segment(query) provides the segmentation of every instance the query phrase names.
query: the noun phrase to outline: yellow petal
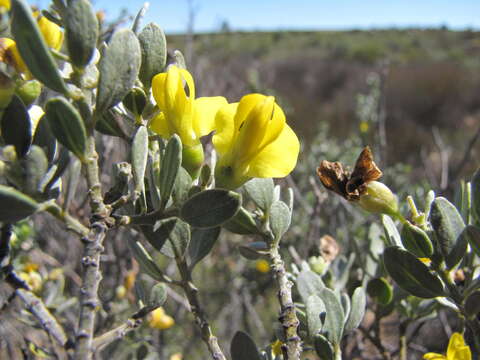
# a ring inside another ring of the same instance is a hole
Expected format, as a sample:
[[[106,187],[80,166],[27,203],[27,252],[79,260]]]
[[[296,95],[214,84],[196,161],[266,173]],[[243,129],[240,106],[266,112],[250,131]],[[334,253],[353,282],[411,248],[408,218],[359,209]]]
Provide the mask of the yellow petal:
[[[166,92],[165,92],[167,76],[167,73],[160,73],[156,75],[155,75],[152,80],[152,93],[155,100],[157,104],[161,110],[165,110],[166,106],[166,101],[165,97]]]
[[[470,360],[472,359],[472,355],[469,347],[467,345],[456,350],[454,357],[454,358],[451,359],[458,360]]]
[[[253,93],[255,94],[249,94],[242,97],[239,104],[237,111],[235,115],[235,127],[238,132],[240,127],[245,120],[247,116],[251,111],[259,102],[263,101],[267,96],[260,94]]]
[[[289,174],[294,168],[296,164],[300,148],[299,140],[291,128],[287,125],[285,125],[281,134],[275,141],[268,145],[257,155],[252,160],[247,173],[249,177],[258,177],[262,178],[275,177],[283,177]]]
[[[461,349],[465,348],[465,344],[463,336],[460,333],[456,332],[451,335],[447,351],[447,359],[451,360],[449,359],[455,360],[457,359],[456,354]]]
[[[446,357],[443,355],[436,353],[427,353],[423,355],[423,359],[428,360],[446,360]]]
[[[267,132],[272,118],[274,107],[274,97],[264,97],[259,101],[257,102],[247,115],[244,122],[240,126],[239,133],[235,142],[234,152],[239,157],[237,161],[240,163],[250,163],[252,158],[261,150],[261,146]],[[242,104],[243,97],[240,102],[239,110]]]
[[[61,47],[63,42],[63,37],[64,35],[59,26],[46,18],[45,16],[41,15],[37,21],[39,28],[48,46],[58,51]]]
[[[0,7],[2,7],[6,9],[6,10],[10,10],[11,5],[10,0],[0,0]]]
[[[224,106],[219,109],[216,115],[215,120],[215,126],[216,132],[212,139],[215,148],[218,154],[221,156],[228,152],[231,148],[233,144],[234,134],[235,130],[234,125],[234,117],[238,107],[238,103],[232,103]]]
[[[188,97],[192,99],[195,99],[195,88],[193,78],[191,74],[185,69],[179,69],[180,74],[185,81],[188,89]]]
[[[199,98],[194,101],[194,106],[193,129],[195,133],[198,138],[204,136],[208,134],[215,129],[215,118],[216,114],[221,107],[227,104],[227,100],[223,97],[217,96],[219,97],[203,97]]]
[[[284,127],[286,122],[286,118],[284,113],[282,109],[275,102],[274,106],[272,118],[269,122],[267,130],[263,139],[259,147],[261,149],[269,144],[279,137]]]
[[[168,139],[173,133],[163,112],[161,112],[152,119],[150,123],[150,129],[156,133],[162,136],[163,138]]]

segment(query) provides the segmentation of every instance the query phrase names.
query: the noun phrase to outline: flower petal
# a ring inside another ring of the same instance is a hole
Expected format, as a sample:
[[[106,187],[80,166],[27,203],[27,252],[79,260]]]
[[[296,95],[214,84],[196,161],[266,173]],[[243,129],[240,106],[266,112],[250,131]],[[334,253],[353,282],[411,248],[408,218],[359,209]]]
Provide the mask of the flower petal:
[[[437,353],[433,353],[431,352],[423,355],[423,359],[426,360],[446,360],[447,358],[443,355]]]
[[[215,119],[215,128],[216,132],[213,136],[212,141],[216,150],[218,154],[222,156],[230,150],[233,145],[234,135],[235,130],[234,125],[234,117],[238,107],[238,103],[232,103],[221,107],[216,114]]]
[[[157,104],[161,110],[165,110],[166,106],[166,90],[165,92],[167,77],[167,73],[160,73],[156,75],[155,75],[152,80],[152,93],[155,100]]]
[[[447,359],[456,359],[455,355],[459,348],[465,347],[465,344],[463,336],[460,333],[456,332],[451,335],[448,346],[447,351]]]
[[[268,145],[257,155],[252,160],[247,173],[249,177],[259,177],[263,178],[274,177],[283,177],[287,175],[292,171],[296,164],[300,148],[299,140],[291,128],[287,125],[285,125],[280,135],[275,141]]]
[[[169,125],[167,120],[163,112],[161,112],[152,119],[149,126],[151,130],[160,135],[164,138],[167,139],[173,134],[173,132]]]
[[[195,100],[194,104],[193,129],[197,137],[201,137],[206,135],[215,129],[215,118],[216,114],[221,107],[227,105],[227,101],[224,97],[218,96],[216,97],[202,97]]]

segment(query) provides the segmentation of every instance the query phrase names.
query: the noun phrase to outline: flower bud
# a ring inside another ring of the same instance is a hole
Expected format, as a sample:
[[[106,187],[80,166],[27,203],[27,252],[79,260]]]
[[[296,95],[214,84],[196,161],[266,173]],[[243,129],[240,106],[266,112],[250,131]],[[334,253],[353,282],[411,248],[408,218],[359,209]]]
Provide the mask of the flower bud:
[[[270,266],[267,260],[263,259],[260,259],[256,261],[255,266],[256,270],[261,273],[268,273],[270,269]]]
[[[380,213],[389,215],[394,217],[398,217],[398,201],[396,196],[387,186],[382,183],[375,181],[371,181],[366,185],[367,193],[363,195],[361,195],[359,201],[358,199],[358,204],[365,210],[372,213]]]
[[[325,259],[321,256],[313,256],[308,259],[308,263],[310,266],[311,270],[320,275],[324,275],[326,271],[327,271],[329,267],[329,263],[325,261]]]
[[[136,116],[140,116],[144,109],[147,104],[147,100],[145,92],[141,88],[135,87],[125,96],[122,102],[126,109]]]
[[[27,107],[33,103],[37,99],[40,94],[42,90],[42,86],[40,82],[36,80],[31,80],[22,83],[15,89],[15,93],[19,96],[25,105]]]

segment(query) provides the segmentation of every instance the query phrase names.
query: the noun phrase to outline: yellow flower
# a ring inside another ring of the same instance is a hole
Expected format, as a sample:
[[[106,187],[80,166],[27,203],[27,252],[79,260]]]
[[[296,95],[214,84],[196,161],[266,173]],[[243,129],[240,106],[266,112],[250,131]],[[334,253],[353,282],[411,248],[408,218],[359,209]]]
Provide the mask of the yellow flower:
[[[169,328],[173,326],[175,323],[174,319],[171,316],[167,315],[162,307],[160,307],[150,313],[149,326],[160,330],[164,330]]]
[[[255,266],[256,270],[262,273],[268,273],[270,269],[270,266],[268,262],[264,259],[261,259],[256,261]]]
[[[423,359],[430,360],[471,360],[472,358],[471,352],[469,346],[465,344],[463,336],[459,333],[453,333],[450,339],[448,347],[446,356],[441,354],[435,353],[428,353],[424,354]]]
[[[285,116],[281,108],[275,102],[274,97],[257,94],[250,94],[243,97],[240,102],[223,106],[216,114],[216,133],[213,137],[213,143],[219,157],[215,170],[215,177],[217,186],[232,189],[237,188],[252,178],[260,178],[283,177],[287,175],[292,171],[296,164],[299,152],[300,146],[297,136],[287,124]]]
[[[34,293],[39,293],[42,288],[43,282],[41,275],[36,271],[32,271],[26,272],[23,271],[19,273],[19,277],[28,284]]]
[[[20,55],[15,41],[9,38],[0,38],[0,61],[5,63],[15,68],[16,72],[23,73],[27,72],[27,68],[23,60]]]
[[[0,13],[2,13],[6,11],[9,11],[11,6],[10,0],[0,0]]]
[[[215,115],[220,107],[228,103],[224,97],[205,97],[195,98],[195,87],[192,75],[186,70],[171,64],[165,73],[157,74],[152,80],[152,94],[161,112],[150,122],[150,129],[167,139],[176,133],[180,138],[183,145],[183,159],[182,164],[191,174],[196,176],[204,160],[203,149],[200,142],[200,138],[210,133],[214,128]]]
[[[272,353],[274,357],[278,356],[282,354],[282,350],[281,349],[282,343],[281,341],[277,339],[272,345]]]
[[[183,359],[183,355],[180,353],[176,353],[171,355],[169,360],[181,360]]]
[[[53,22],[47,19],[45,16],[41,15],[39,11],[34,11],[33,15],[37,19],[37,23],[47,45],[51,48],[58,50],[62,47],[64,35],[59,26]]]

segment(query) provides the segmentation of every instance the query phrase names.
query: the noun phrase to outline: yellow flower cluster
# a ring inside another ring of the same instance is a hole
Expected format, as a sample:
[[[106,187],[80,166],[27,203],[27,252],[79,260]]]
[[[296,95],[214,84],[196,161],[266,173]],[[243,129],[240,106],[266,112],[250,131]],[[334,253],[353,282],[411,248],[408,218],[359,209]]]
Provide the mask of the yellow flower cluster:
[[[176,133],[181,139],[184,147],[183,156],[183,166],[195,177],[203,162],[204,156],[200,138],[214,131],[213,142],[218,158],[215,171],[216,186],[234,190],[252,178],[284,177],[292,171],[296,164],[300,147],[298,139],[293,131],[286,123],[285,114],[272,96],[257,94],[250,94],[242,97],[238,103],[228,103],[224,97],[205,97],[195,98],[195,88],[193,78],[187,70],[171,65],[165,73],[157,74],[152,81],[152,93],[161,112],[151,121],[150,128],[166,139]]]
[[[45,17],[38,11],[34,11],[33,15],[37,20],[38,27],[48,47],[56,50],[60,49],[63,43],[64,34],[58,25],[52,22]],[[19,52],[15,41],[9,38],[0,38],[0,61],[1,61],[15,68],[18,73],[28,74],[28,70]],[[10,9],[10,2],[0,0],[0,8]]]

